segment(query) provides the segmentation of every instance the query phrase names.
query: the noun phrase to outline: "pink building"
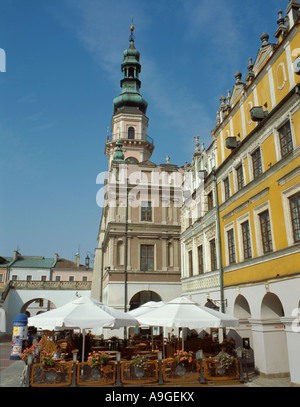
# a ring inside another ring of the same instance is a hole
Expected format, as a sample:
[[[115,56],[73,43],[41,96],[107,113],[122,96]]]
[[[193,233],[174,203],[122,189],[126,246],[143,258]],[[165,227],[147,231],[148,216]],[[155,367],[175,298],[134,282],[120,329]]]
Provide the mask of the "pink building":
[[[84,281],[92,281],[93,269],[88,267],[88,268],[84,265],[80,264],[80,257],[76,253],[74,262],[66,259],[57,257],[57,261],[53,269],[52,274],[52,281],[77,281],[75,282]]]

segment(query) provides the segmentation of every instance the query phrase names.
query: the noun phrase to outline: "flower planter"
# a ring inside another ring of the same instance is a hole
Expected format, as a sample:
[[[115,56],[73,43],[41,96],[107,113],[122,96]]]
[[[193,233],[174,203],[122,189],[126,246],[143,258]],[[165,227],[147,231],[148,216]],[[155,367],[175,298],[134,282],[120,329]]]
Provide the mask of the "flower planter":
[[[55,365],[49,366],[51,365],[43,365],[43,367],[45,371],[45,378],[47,382],[54,382],[56,379],[58,374],[57,373],[56,368],[55,370]]]
[[[145,371],[143,367],[135,367],[134,369],[134,373],[137,378],[140,378],[144,377],[145,373]]]
[[[225,369],[223,368],[217,368],[217,374],[221,376],[223,376],[225,373]]]
[[[186,373],[186,368],[184,364],[178,364],[176,368],[175,369],[176,374],[180,377],[183,377]]]
[[[97,367],[92,367],[91,371],[91,375],[93,379],[98,380],[103,376],[103,374],[101,370],[101,366]]]

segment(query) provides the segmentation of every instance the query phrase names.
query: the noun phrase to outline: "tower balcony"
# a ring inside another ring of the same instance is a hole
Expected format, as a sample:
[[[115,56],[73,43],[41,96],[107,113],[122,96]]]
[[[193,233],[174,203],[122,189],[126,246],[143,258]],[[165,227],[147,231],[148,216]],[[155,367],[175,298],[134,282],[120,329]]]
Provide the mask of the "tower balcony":
[[[133,136],[129,134],[126,132],[120,132],[122,133],[114,134],[108,134],[107,137],[106,143],[109,143],[116,142],[119,138],[123,141],[145,141],[149,143],[150,144],[154,145],[154,141],[152,137],[151,137],[147,134],[135,133]]]

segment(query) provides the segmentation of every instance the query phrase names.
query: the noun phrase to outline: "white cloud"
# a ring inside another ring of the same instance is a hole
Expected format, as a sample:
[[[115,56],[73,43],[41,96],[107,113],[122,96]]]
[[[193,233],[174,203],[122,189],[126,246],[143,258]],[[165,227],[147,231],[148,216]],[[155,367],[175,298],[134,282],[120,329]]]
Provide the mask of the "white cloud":
[[[31,104],[36,103],[36,95],[32,92],[19,98],[17,102],[23,104]]]

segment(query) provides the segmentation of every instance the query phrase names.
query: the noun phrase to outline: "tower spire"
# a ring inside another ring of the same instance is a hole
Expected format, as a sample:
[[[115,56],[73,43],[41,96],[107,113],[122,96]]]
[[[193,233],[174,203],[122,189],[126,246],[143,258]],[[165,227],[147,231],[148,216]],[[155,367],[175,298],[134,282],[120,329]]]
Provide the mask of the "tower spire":
[[[134,42],[135,36],[134,38],[133,32],[135,29],[132,19],[132,23],[130,27],[131,34],[129,38],[130,43],[128,48],[123,52],[123,61],[121,65],[121,69],[123,74],[123,78],[121,81],[121,92],[119,96],[113,100],[113,114],[117,113],[121,109],[127,107],[133,107],[139,109],[142,113],[146,114],[148,104],[146,100],[141,96],[140,92],[141,82],[139,78],[139,75],[141,71],[140,57],[140,53],[135,47]]]

